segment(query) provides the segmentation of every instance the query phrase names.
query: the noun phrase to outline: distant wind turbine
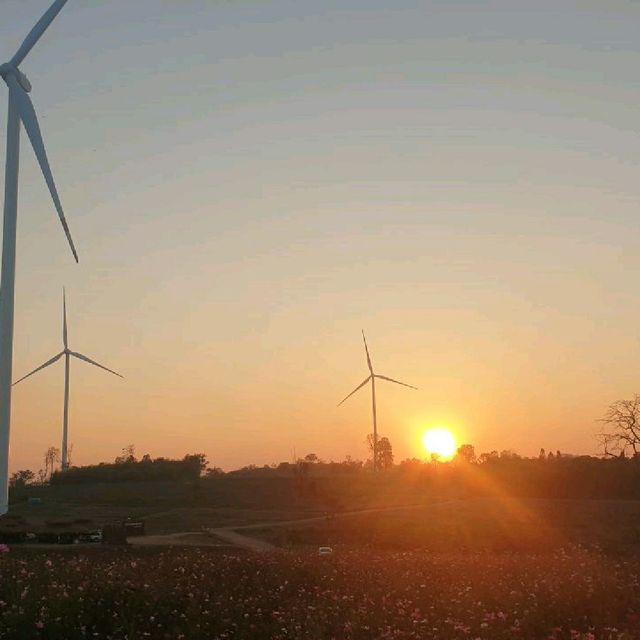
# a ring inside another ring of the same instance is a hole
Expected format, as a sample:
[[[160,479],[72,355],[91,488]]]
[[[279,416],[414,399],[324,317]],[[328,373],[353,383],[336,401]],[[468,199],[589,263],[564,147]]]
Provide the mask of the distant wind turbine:
[[[13,385],[16,385],[27,378],[58,361],[60,358],[65,357],[65,374],[63,428],[61,455],[61,465],[64,470],[68,467],[68,420],[69,388],[70,358],[73,357],[84,361],[122,378],[122,375],[104,366],[82,354],[72,351],[68,347],[67,315],[66,312],[66,296],[63,291],[63,351],[58,354],[28,374],[16,381]]]
[[[63,211],[47,157],[35,109],[28,94],[32,88],[28,79],[18,67],[38,41],[65,4],[67,0],[56,0],[35,25],[10,61],[0,65],[0,75],[9,89],[6,154],[2,259],[2,269],[0,281],[0,516],[8,511],[8,468],[11,404],[15,276],[20,130],[22,122],[33,148],[76,262],[78,258]]]
[[[342,405],[346,400],[371,381],[372,399],[373,423],[373,471],[377,471],[378,462],[377,451],[378,445],[377,422],[375,383],[375,379],[377,378],[398,384],[416,390],[418,388],[374,372],[364,332],[362,331],[368,367],[371,374],[338,404],[338,406]]]

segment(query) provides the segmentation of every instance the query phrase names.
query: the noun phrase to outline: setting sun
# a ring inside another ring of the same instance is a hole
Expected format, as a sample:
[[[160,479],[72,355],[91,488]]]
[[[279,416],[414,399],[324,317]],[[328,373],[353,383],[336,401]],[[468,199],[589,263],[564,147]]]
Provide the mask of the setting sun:
[[[455,439],[451,431],[445,428],[434,428],[425,432],[423,436],[423,444],[428,453],[442,459],[449,459],[453,457],[456,451],[456,444]]]

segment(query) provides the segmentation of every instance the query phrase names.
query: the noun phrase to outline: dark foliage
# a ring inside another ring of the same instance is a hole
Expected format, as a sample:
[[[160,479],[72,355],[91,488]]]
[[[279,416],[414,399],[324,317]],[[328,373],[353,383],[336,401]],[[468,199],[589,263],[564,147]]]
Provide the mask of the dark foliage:
[[[105,463],[82,467],[73,467],[63,471],[53,472],[50,483],[54,485],[69,484],[86,484],[141,481],[163,481],[167,480],[182,481],[196,480],[200,477],[206,466],[206,459],[204,454],[190,454],[179,460],[160,458],[153,459],[147,456],[138,462],[132,457],[112,463]]]

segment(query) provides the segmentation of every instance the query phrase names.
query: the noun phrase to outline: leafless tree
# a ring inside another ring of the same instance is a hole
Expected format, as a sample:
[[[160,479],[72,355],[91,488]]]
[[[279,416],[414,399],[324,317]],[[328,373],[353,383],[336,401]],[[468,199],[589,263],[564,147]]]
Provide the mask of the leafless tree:
[[[597,434],[605,456],[627,455],[627,453],[640,454],[640,394],[635,394],[633,399],[617,401],[610,405],[605,415],[600,421],[606,425],[606,431]]]
[[[49,479],[54,471],[55,464],[60,461],[60,450],[55,447],[49,447],[46,451],[44,456],[45,466],[45,473],[48,473]]]

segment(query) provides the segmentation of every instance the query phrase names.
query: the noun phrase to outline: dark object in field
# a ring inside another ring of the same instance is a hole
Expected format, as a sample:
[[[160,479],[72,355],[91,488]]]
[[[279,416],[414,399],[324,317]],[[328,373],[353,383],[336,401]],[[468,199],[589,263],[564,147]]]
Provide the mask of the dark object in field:
[[[0,543],[5,544],[16,544],[26,541],[26,520],[22,517],[11,514],[8,514],[0,518]]]
[[[136,537],[145,535],[145,521],[139,521],[127,520],[117,524],[105,525],[102,532],[102,542],[105,544],[127,544],[127,537]]]
[[[25,542],[27,538],[27,533],[24,531],[0,531],[0,544],[19,544]]]
[[[145,535],[145,521],[134,521],[128,520],[123,523],[123,525],[126,531],[126,537],[136,537]]]
[[[102,539],[102,533],[91,519],[85,518],[77,518],[73,520],[47,520],[43,522],[30,521],[20,516],[10,514],[0,518],[0,543],[7,544],[33,543],[50,544],[100,543]]]
[[[119,545],[127,545],[127,531],[124,524],[108,524],[103,527],[102,534],[102,544]]]
[[[80,534],[78,538],[78,542],[86,544],[95,543],[102,543],[103,537],[102,530],[94,530],[84,533]]]

